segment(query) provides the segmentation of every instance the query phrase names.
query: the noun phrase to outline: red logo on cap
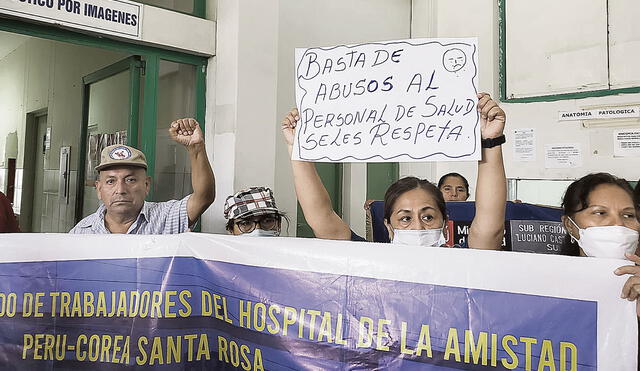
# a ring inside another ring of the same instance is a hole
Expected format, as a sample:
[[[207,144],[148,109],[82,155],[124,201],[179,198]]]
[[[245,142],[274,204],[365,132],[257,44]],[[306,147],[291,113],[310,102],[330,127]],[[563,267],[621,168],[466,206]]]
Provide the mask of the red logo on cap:
[[[112,150],[109,155],[113,159],[118,160],[122,160],[127,159],[131,157],[131,153],[129,149],[125,147],[117,147]]]

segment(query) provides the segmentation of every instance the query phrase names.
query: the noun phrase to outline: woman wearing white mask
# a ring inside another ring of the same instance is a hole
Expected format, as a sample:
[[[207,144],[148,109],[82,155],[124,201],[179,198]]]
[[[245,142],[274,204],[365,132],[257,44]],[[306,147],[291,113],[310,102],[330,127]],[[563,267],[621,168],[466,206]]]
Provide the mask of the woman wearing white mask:
[[[563,248],[569,255],[623,259],[628,260],[636,264],[640,264],[640,258],[636,254],[639,238],[640,224],[638,220],[638,205],[634,201],[632,189],[626,180],[618,178],[608,173],[594,173],[586,176],[574,182],[568,187],[563,199],[562,207],[564,211],[563,224],[568,233],[565,239]],[[622,297],[631,301],[638,299],[640,295],[640,266],[632,265],[627,265],[619,268],[615,271],[616,275],[631,275],[622,289]],[[637,312],[640,317],[640,304]]]
[[[480,117],[482,141],[482,160],[478,162],[478,176],[476,190],[476,216],[471,226],[468,242],[470,247],[482,249],[500,249],[503,237],[506,197],[506,183],[501,146],[504,141],[503,132],[506,120],[506,114],[487,93],[480,93],[477,107]],[[408,177],[399,180],[390,186],[386,192],[384,219],[392,243],[438,247],[443,245],[447,237],[446,211],[443,196],[439,189],[429,182],[413,177]],[[348,225],[332,210],[330,198],[319,177],[312,162],[291,161],[296,192],[306,220],[318,238],[341,240],[365,240],[353,233]],[[296,126],[299,119],[298,109],[293,108],[282,122],[282,130],[291,155]]]
[[[387,229],[391,242],[397,244],[436,247],[443,246],[448,237],[446,227],[447,223],[445,202],[442,193],[435,185],[426,180],[413,177],[405,177],[395,182],[387,189],[384,199],[384,223]]]
[[[231,234],[236,235],[260,237],[274,237],[280,235],[282,219],[288,220],[285,214],[279,211],[276,205],[271,189],[263,187],[252,187],[248,189],[240,191],[232,195],[228,196],[225,202],[224,215],[228,221],[226,227],[227,231]]]

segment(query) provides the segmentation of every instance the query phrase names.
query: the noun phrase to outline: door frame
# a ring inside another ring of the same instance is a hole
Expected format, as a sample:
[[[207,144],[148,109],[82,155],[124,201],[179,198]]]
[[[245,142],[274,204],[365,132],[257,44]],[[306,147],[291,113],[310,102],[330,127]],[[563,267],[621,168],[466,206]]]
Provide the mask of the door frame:
[[[96,71],[82,78],[82,119],[80,131],[80,142],[77,167],[76,198],[75,207],[75,221],[76,223],[82,219],[84,200],[84,192],[86,171],[86,164],[87,140],[89,115],[90,93],[91,85],[98,82],[126,71],[129,71],[129,121],[127,127],[127,145],[138,147],[138,140],[140,101],[140,86],[141,70],[143,66],[140,56],[134,55]]]
[[[207,57],[123,41],[94,36],[53,26],[30,23],[19,20],[3,18],[0,24],[0,31],[16,33],[34,37],[126,53],[135,56],[140,56],[144,63],[144,72],[141,76],[141,80],[144,85],[144,89],[142,117],[137,119],[141,126],[141,136],[138,141],[139,148],[146,154],[148,168],[147,172],[149,176],[154,177],[155,167],[157,116],[158,86],[160,61],[165,60],[173,62],[192,65],[196,67],[195,95],[195,118],[200,124],[203,131],[205,127],[206,95],[206,70],[208,61]],[[83,129],[83,117],[78,117],[79,130]],[[82,137],[80,144],[86,151],[86,138]],[[153,187],[148,195],[148,200],[154,200]],[[78,176],[84,172],[84,168],[77,168]],[[79,215],[76,207],[76,224],[79,220]],[[84,178],[78,178],[78,184],[82,183]],[[84,151],[78,151],[79,156],[83,155]]]
[[[30,232],[32,228],[33,214],[33,197],[35,181],[35,161],[36,151],[28,149],[36,149],[39,137],[37,134],[37,119],[42,116],[48,115],[48,107],[29,112],[26,114],[25,137],[25,142],[24,146],[25,150],[23,161],[22,189],[21,191],[19,223],[23,232]]]

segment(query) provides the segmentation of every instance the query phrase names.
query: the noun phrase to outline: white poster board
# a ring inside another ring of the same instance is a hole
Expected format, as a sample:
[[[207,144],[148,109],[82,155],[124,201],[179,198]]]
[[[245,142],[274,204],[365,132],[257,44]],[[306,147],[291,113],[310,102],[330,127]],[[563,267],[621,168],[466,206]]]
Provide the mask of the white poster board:
[[[390,162],[479,160],[481,155],[479,115],[476,109],[478,79],[477,38],[455,39],[418,39],[348,45],[320,48],[296,49],[296,100],[300,115],[294,143],[293,160],[328,162]]]

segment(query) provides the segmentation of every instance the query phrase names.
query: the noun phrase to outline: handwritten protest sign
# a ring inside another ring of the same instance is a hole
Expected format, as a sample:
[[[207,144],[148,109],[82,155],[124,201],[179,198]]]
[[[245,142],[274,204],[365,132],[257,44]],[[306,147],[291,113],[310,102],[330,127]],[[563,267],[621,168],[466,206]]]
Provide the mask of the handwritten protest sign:
[[[293,159],[326,162],[444,161],[480,159],[480,137],[479,116],[477,110],[477,38],[462,38],[457,39],[417,39],[320,48],[296,49],[296,101],[301,117],[294,144]]]

